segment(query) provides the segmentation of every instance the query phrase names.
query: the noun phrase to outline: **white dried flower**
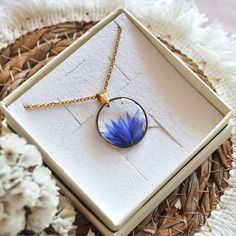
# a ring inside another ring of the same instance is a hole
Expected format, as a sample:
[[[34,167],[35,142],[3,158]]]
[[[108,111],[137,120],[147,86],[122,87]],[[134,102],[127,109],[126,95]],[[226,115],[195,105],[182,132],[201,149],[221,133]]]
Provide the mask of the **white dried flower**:
[[[11,205],[11,203],[6,202],[5,204],[1,203],[0,203],[2,211],[1,215],[2,215],[0,222],[0,231],[2,235],[14,236],[18,233],[24,229],[25,223],[25,210],[23,209],[19,209],[17,210],[13,208],[15,207]]]
[[[37,205],[40,206],[46,206],[48,205],[53,206],[57,206],[59,202],[58,192],[58,188],[54,180],[49,181],[51,182],[45,183],[42,187],[41,185],[40,194],[40,198]]]
[[[32,175],[32,179],[40,186],[39,195],[36,204],[34,208],[31,208],[31,212],[32,212],[29,216],[27,224],[27,229],[34,231],[36,233],[40,233],[40,232],[51,224],[54,217],[57,211],[57,207],[59,202],[58,189],[55,180],[51,178],[51,173],[46,167],[40,166],[38,166],[33,170]]]
[[[6,179],[8,179],[11,172],[11,170],[10,166],[7,165],[5,158],[0,158],[0,197],[1,197],[6,193],[5,186]]]
[[[36,207],[30,210],[33,212],[29,215],[27,223],[27,229],[30,230],[31,230],[38,234],[40,233],[52,223],[53,218],[55,215],[57,211],[57,210],[54,206],[52,207],[43,208],[39,207]]]
[[[3,156],[5,157],[8,164],[8,165],[13,166],[18,165],[26,168],[42,164],[42,159],[41,155],[35,146],[26,143],[26,140],[12,133],[1,137],[1,147]]]
[[[25,139],[23,139],[14,134],[8,134],[0,138],[0,235],[15,235],[25,229],[25,225],[36,233],[40,233],[52,223],[53,218],[57,212],[58,198],[58,189],[55,182],[52,178],[50,170],[45,167],[41,166],[42,162],[42,157],[38,150],[32,145],[26,143]]]
[[[10,192],[16,190],[20,184],[23,180],[25,175],[24,170],[23,168],[15,166],[14,166],[10,168],[12,169],[11,170],[9,174],[5,176],[4,187],[6,191]]]
[[[47,168],[43,166],[39,166],[35,168],[32,174],[32,177],[35,183],[36,182],[40,187],[40,191],[38,200],[36,206],[39,207],[50,207],[52,206],[56,208],[58,206],[59,200],[58,187],[56,186],[56,182],[55,180],[51,178],[51,173],[48,168]]]
[[[53,227],[56,232],[61,236],[64,236],[71,235],[69,236],[76,235],[75,226],[73,226],[73,224],[75,220],[76,213],[74,208],[68,198],[64,197],[65,196],[60,196],[60,199],[58,207],[58,212],[54,218],[52,224]]]
[[[25,206],[30,207],[34,207],[36,204],[40,196],[40,187],[34,182],[29,178],[24,178],[20,183],[20,184],[13,189],[10,194],[11,194],[11,202],[14,204],[16,204],[16,208],[22,208]]]
[[[32,174],[32,177],[34,181],[35,182],[40,185],[42,185],[46,183],[51,180],[51,171],[49,169],[42,166],[37,166],[34,170]]]
[[[21,152],[26,144],[26,140],[22,138],[21,138],[16,135],[12,133],[13,134],[8,134],[2,137],[1,138],[1,147],[3,156],[5,157],[8,164],[8,165],[12,166],[16,165]]]
[[[28,144],[24,146],[20,156],[17,164],[20,166],[27,168],[32,166],[41,165],[42,163],[42,159],[41,155],[36,147],[32,145]]]

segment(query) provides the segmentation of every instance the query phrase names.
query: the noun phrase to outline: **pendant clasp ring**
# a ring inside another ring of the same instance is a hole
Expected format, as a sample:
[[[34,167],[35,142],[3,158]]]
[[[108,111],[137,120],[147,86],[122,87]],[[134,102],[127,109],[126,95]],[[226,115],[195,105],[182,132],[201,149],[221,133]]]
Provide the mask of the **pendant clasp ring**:
[[[96,97],[101,105],[104,105],[109,103],[109,99],[106,93],[106,91],[102,90],[102,91],[96,94]]]

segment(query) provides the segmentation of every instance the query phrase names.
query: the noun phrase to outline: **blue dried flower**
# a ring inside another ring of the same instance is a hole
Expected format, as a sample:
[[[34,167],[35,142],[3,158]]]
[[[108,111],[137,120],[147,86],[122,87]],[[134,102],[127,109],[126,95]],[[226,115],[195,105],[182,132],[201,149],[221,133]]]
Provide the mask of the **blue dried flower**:
[[[105,124],[107,129],[107,131],[103,131],[102,134],[107,141],[116,146],[121,147],[128,147],[133,145],[140,141],[143,136],[145,132],[145,129],[146,121],[143,116],[140,116],[140,113],[138,109],[132,118],[126,111],[126,119],[121,117],[119,118],[115,121],[111,120],[111,124]]]

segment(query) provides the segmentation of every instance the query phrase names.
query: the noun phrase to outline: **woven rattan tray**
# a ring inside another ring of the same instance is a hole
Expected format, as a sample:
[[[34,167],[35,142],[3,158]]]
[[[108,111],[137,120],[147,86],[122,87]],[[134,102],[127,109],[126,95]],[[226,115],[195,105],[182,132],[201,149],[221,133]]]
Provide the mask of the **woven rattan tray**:
[[[169,196],[133,231],[131,235],[158,235],[162,236],[187,235],[193,235],[203,225],[218,202],[220,197],[227,186],[227,182],[232,161],[231,142],[226,140],[224,144],[220,147],[197,169],[182,183],[177,187],[173,193]],[[87,23],[83,22],[69,22],[54,26],[40,29],[29,33],[16,41],[15,43],[2,50],[0,54],[0,68],[1,100],[46,64],[96,23],[94,22]],[[86,235],[91,227],[97,236],[99,233],[78,211],[76,222],[78,226],[77,235]],[[179,51],[167,43],[167,46],[187,64],[206,83],[210,86],[202,71],[198,69],[197,65],[195,64]],[[3,114],[0,119],[4,119]]]

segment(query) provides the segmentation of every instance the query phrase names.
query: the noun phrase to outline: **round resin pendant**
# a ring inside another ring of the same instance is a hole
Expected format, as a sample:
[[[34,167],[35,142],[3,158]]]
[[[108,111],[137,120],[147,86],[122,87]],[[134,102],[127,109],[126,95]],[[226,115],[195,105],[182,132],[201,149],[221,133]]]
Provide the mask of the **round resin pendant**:
[[[109,100],[109,104],[104,104],[98,112],[96,121],[98,130],[100,134],[107,142],[116,147],[123,148],[130,147],[138,143],[145,135],[147,130],[148,124],[147,116],[143,108],[135,101],[129,98],[123,97],[117,97]]]

